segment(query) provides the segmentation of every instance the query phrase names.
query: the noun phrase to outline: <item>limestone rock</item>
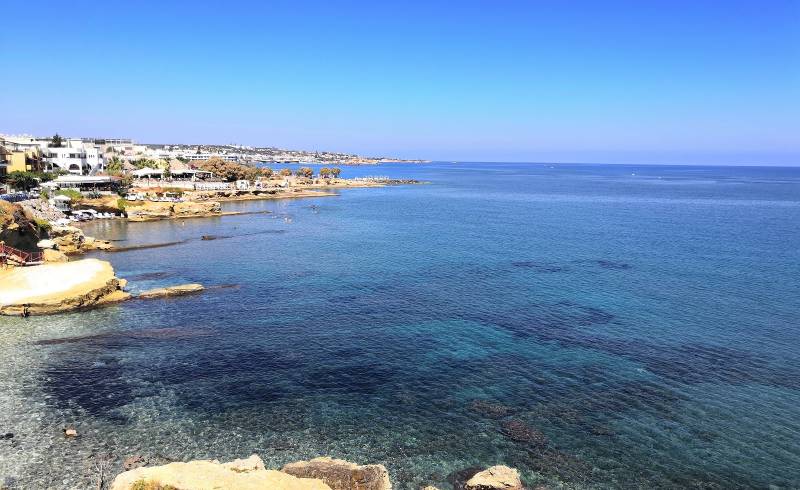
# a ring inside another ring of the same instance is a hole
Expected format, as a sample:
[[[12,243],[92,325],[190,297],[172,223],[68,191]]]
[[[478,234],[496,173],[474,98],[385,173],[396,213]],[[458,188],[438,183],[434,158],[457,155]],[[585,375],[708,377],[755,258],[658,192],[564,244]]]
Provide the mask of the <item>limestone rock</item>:
[[[39,248],[44,249],[53,249],[56,247],[56,243],[53,240],[47,239],[38,242],[36,246]]]
[[[0,315],[26,315],[49,314],[96,306],[127,299],[131,296],[122,290],[110,263],[94,259],[88,259],[63,263],[51,263],[30,267],[22,267],[0,272]]]
[[[129,221],[145,221],[165,219],[170,218],[172,214],[173,203],[167,202],[145,202],[139,205],[126,207],[126,212]]]
[[[55,245],[58,250],[66,254],[79,253],[83,246],[85,239],[83,232],[78,228],[71,226],[53,226],[49,232],[50,239]]]
[[[319,478],[333,490],[392,490],[388,472],[383,465],[365,465],[361,466],[342,460],[333,459],[328,457],[320,457],[307,461],[303,461],[287,464],[280,471],[302,478]]]
[[[67,262],[68,260],[67,255],[60,251],[48,248],[43,251],[43,260],[46,262]]]
[[[466,482],[465,489],[468,490],[522,490],[523,487],[517,470],[503,465],[498,465],[489,468],[476,474]]]
[[[244,459],[237,459],[233,461],[222,464],[224,467],[234,471],[241,472],[253,471],[266,469],[262,459],[257,454],[253,454],[249,457]]]
[[[188,201],[175,203],[173,210],[174,216],[177,218],[184,217],[207,216],[221,213],[221,206],[219,202],[211,201],[198,202]]]
[[[140,293],[138,297],[145,299],[160,298],[176,296],[190,294],[202,291],[206,288],[200,284],[185,284],[183,285],[171,286],[169,287],[153,289]]]
[[[171,202],[155,202],[150,201],[134,206],[129,206],[126,210],[129,221],[147,221],[174,218],[185,218],[220,215],[221,211],[221,207],[219,202],[211,201],[188,201],[175,203]]]
[[[298,478],[278,471],[264,469],[263,463],[256,454],[249,458],[222,464],[217,461],[198,460],[185,463],[180,462],[167,464],[162,466],[142,467],[127,471],[117,476],[111,484],[110,490],[132,490],[143,482],[158,488],[170,486],[182,490],[261,490],[265,489],[284,490],[331,490],[328,486],[319,479]]]

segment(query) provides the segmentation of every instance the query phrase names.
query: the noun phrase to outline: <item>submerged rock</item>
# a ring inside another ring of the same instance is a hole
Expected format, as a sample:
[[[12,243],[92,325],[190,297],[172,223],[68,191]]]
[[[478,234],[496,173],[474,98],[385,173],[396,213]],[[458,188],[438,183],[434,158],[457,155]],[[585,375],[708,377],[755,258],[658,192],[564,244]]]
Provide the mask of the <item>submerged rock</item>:
[[[204,285],[193,283],[191,284],[187,284],[154,289],[143,292],[137,297],[146,299],[170,297],[190,294],[200,292],[204,290]]]
[[[299,478],[283,472],[265,469],[260,457],[253,455],[246,459],[223,463],[217,461],[202,460],[187,462],[175,462],[160,466],[142,467],[123,472],[115,478],[109,490],[132,490],[142,488],[172,488],[184,490],[258,490],[266,489],[287,490],[331,490],[328,486],[319,479],[309,478]]]
[[[307,461],[303,461],[287,464],[280,471],[302,478],[319,478],[333,490],[390,490],[391,488],[388,472],[383,465],[365,465],[361,466],[342,460],[333,459],[328,457],[320,457]]]
[[[549,442],[548,438],[543,433],[519,420],[514,420],[502,421],[501,426],[502,433],[508,438],[514,441],[528,443],[537,446],[546,446]]]
[[[511,409],[507,406],[489,400],[475,399],[470,404],[470,409],[475,412],[479,413],[481,415],[492,418],[501,418],[511,414]]]
[[[470,480],[473,476],[482,471],[482,467],[470,467],[461,470],[450,473],[447,477],[447,481],[452,485],[454,490],[462,490],[465,488],[466,482]]]
[[[522,490],[523,487],[517,470],[503,465],[497,465],[489,468],[476,474],[466,482],[465,489],[468,490]]]

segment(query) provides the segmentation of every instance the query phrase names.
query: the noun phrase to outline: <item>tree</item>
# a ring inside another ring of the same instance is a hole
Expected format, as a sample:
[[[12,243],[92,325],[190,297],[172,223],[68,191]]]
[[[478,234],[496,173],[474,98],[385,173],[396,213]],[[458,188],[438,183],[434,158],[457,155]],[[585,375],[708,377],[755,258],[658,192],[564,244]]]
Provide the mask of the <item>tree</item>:
[[[285,177],[291,176],[292,174],[292,173],[291,169],[287,168],[284,168],[280,170],[279,175]]]
[[[214,157],[202,162],[198,165],[200,169],[211,172],[219,178],[228,182],[233,182],[239,180],[245,180],[252,181],[256,179],[260,173],[259,169],[244,165],[226,161],[217,157]]]
[[[63,138],[57,133],[51,138],[51,142],[49,146],[52,147],[59,148],[63,146]]]
[[[319,176],[324,179],[329,177],[331,173],[331,169],[327,167],[321,167],[319,171]]]
[[[261,171],[261,175],[266,178],[270,178],[274,175],[272,174],[274,173],[272,169],[268,167],[265,167],[260,169]]]
[[[295,173],[297,177],[313,178],[313,170],[309,167],[300,167]]]
[[[122,171],[122,163],[118,156],[112,156],[109,160],[106,166],[106,170],[108,174],[113,175],[119,175]]]
[[[18,190],[29,191],[40,183],[39,181],[34,173],[25,171],[13,171],[8,174],[7,180],[10,186]]]
[[[337,167],[334,167],[330,169],[330,171],[331,175],[335,178],[338,178],[341,172],[341,169]]]

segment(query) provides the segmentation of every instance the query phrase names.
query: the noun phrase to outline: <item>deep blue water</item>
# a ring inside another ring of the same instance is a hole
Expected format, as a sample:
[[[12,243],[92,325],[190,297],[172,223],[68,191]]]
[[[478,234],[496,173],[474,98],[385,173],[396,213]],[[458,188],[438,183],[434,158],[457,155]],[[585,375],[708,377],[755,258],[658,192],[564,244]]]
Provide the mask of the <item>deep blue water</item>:
[[[324,454],[364,463],[384,463],[399,489],[434,483],[444,490],[461,470],[502,463],[517,467],[528,484],[631,488],[799,488],[800,479],[800,169],[758,168],[445,163],[345,168],[342,176],[382,175],[423,179],[427,185],[345,190],[335,197],[226,204],[226,209],[272,213],[153,223],[97,222],[86,232],[126,245],[186,241],[174,246],[98,255],[109,260],[133,290],[196,281],[212,288],[201,295],[168,300],[136,301],[100,310],[44,318],[0,320],[0,432],[15,431],[14,443],[0,439],[0,476],[13,488],[85,488],[96,456],[108,453],[116,462],[135,453],[172,459],[244,457],[255,451],[271,466]],[[59,429],[75,423],[82,435],[76,442],[64,442]]]

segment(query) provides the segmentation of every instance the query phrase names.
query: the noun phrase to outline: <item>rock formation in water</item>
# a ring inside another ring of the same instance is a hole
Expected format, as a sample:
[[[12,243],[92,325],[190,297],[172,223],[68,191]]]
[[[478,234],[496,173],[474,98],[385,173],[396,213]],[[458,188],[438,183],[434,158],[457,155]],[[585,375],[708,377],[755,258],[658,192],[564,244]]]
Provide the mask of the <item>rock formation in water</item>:
[[[176,218],[184,218],[214,216],[221,214],[221,207],[219,202],[211,201],[205,201],[201,202],[195,201],[175,202],[156,202],[148,201],[140,204],[128,206],[126,212],[129,221],[133,221],[137,222]]]
[[[383,465],[365,465],[361,466],[342,460],[333,459],[328,457],[320,457],[307,461],[303,461],[287,464],[280,471],[302,478],[316,478],[321,480],[333,490],[392,490],[388,472]]]
[[[92,250],[109,250],[113,247],[111,243],[107,241],[85,236],[82,230],[76,227],[70,226],[53,226],[49,232],[49,240],[44,240],[39,242],[40,248],[48,248],[55,249],[67,255],[83,253]]]
[[[29,267],[20,267],[0,271],[0,315],[39,315],[56,313],[122,301],[130,298],[130,294],[123,291],[126,281],[117,278],[110,263],[94,259],[88,259],[63,263],[50,263]]]
[[[148,290],[143,292],[138,295],[138,298],[148,299],[169,297],[190,294],[200,292],[205,289],[203,285],[194,283],[192,284],[186,284]]]
[[[518,471],[515,469],[498,464],[476,474],[465,483],[465,490],[522,490],[523,488]]]
[[[383,465],[359,465],[347,461],[323,457],[287,464],[279,471],[266,469],[260,457],[254,454],[247,458],[224,463],[214,460],[198,460],[185,463],[175,462],[158,466],[143,466],[147,461],[141,456],[127,458],[124,464],[126,471],[118,475],[111,484],[110,490],[164,489],[169,488],[185,490],[246,490],[250,489],[303,490],[392,490],[388,472]],[[504,466],[494,466],[482,471],[477,468],[471,471],[467,482],[461,481],[456,485],[456,489],[479,490],[522,490],[523,486],[517,470]],[[432,486],[427,486],[423,490],[439,490]]]
[[[247,458],[226,463],[205,460],[171,463],[162,466],[142,467],[127,471],[117,476],[111,484],[110,490],[126,490],[171,488],[183,490],[261,490],[265,489],[286,490],[331,490],[321,479],[299,478],[283,472],[265,469],[263,462],[256,454]]]

